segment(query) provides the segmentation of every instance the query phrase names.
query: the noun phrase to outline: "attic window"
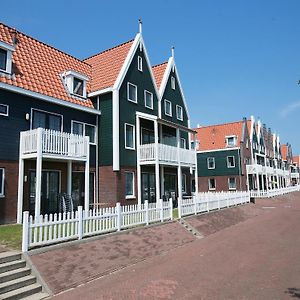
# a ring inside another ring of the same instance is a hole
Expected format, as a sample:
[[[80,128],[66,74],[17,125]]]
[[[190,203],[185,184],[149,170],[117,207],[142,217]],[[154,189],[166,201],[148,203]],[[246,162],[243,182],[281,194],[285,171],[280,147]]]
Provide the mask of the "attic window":
[[[6,71],[7,59],[7,51],[5,50],[0,48],[0,69],[4,71]]]
[[[70,94],[83,98],[85,98],[87,97],[86,88],[86,83],[88,79],[86,76],[75,71],[67,71],[63,76],[64,80]]]
[[[226,137],[227,148],[228,147],[232,147],[236,146],[237,138],[236,136],[230,136]]]
[[[138,56],[138,70],[142,72],[143,70],[143,61],[141,56]]]
[[[73,79],[73,94],[80,95],[78,96],[83,96],[84,85],[84,81],[75,77]]]
[[[4,72],[10,74],[12,69],[12,52],[15,50],[13,46],[10,45],[0,41],[0,72]]]
[[[171,87],[174,91],[176,87],[175,77],[172,76],[171,79]]]

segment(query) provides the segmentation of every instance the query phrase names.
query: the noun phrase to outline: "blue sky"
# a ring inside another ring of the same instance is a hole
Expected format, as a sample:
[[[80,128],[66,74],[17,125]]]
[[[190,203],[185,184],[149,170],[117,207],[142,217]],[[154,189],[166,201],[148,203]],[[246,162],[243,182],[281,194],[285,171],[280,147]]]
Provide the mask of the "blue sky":
[[[280,134],[281,142],[292,143],[294,155],[300,153],[299,119],[300,115],[300,85],[296,85],[300,77],[300,0],[261,0],[243,1],[234,0],[178,1],[174,0],[128,1],[55,1],[18,1],[1,2],[0,20],[44,42],[80,58],[86,57],[134,37],[138,29],[138,17],[143,18],[143,34],[152,65],[166,60],[170,54],[170,47],[175,45],[175,57],[189,107],[193,126],[214,124],[238,120],[253,114],[274,131]]]

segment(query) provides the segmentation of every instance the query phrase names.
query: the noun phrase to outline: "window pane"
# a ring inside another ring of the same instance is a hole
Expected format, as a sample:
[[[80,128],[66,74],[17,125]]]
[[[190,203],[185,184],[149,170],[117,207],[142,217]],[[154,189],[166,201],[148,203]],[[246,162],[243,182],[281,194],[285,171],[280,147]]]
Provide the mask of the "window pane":
[[[60,116],[50,115],[49,116],[49,124],[48,129],[54,130],[57,131],[61,131],[61,118]]]
[[[3,182],[4,176],[4,169],[0,169],[0,195],[4,195],[4,186]]]
[[[229,178],[229,189],[235,189],[236,187],[236,182],[235,178]]]
[[[183,118],[183,114],[182,107],[181,106],[177,106],[177,119],[182,120]]]
[[[95,127],[90,125],[87,125],[86,123],[85,128],[85,136],[89,136],[90,140],[90,143],[95,143]]]
[[[133,130],[133,126],[129,125],[126,124],[126,141],[125,146],[129,148],[134,148],[134,141]]]
[[[171,103],[169,101],[165,101],[165,114],[167,115],[171,115],[172,114],[171,109]]]
[[[134,195],[133,190],[134,189],[133,186],[133,182],[134,174],[131,172],[126,172],[125,174],[126,190],[126,196],[132,196]]]
[[[46,128],[46,114],[42,112],[37,111],[33,111],[33,122],[32,127],[33,129],[40,128]]]
[[[6,70],[7,58],[7,51],[3,49],[0,49],[0,69],[5,70]]]
[[[183,138],[181,138],[180,143],[180,147],[184,149],[186,148],[186,140]]]
[[[129,96],[128,94],[128,99],[133,101],[136,102],[137,102],[136,94],[136,90],[137,90],[136,86],[135,86],[131,84],[128,85],[128,90]]]
[[[209,178],[209,188],[211,189],[215,189],[215,179],[211,178],[210,180]]]
[[[72,133],[75,134],[79,135],[83,135],[83,124],[81,123],[75,122],[71,123],[73,124],[72,127]]]
[[[73,82],[73,93],[78,95],[83,96],[83,87],[84,83],[83,80],[77,79],[79,78],[74,77]]]
[[[152,94],[146,91],[145,94],[145,106],[149,108],[153,108],[153,101]]]

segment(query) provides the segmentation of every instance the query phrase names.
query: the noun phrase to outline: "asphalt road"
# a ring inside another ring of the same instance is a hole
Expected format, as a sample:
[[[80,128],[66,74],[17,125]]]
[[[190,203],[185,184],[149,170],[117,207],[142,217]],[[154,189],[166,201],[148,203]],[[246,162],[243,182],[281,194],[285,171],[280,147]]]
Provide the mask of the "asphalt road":
[[[300,193],[295,193],[274,199],[260,201],[256,204],[250,204],[240,208],[226,209],[219,212],[186,219],[204,235],[204,239],[195,239],[182,243],[175,248],[166,249],[166,251],[158,252],[142,260],[130,263],[124,267],[105,274],[100,277],[56,295],[53,299],[184,299],[295,299],[300,298]],[[186,235],[179,230],[179,234]],[[232,219],[231,223],[228,218]]]

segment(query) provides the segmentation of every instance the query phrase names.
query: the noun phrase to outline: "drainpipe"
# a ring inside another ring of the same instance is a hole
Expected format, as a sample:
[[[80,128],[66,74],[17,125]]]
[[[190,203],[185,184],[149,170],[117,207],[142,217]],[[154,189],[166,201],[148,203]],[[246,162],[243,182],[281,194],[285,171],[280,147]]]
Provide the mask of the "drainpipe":
[[[95,184],[96,190],[96,198],[95,200],[98,205],[99,203],[99,116],[97,113],[96,120],[96,136],[97,140],[96,145],[96,186]],[[99,96],[98,94],[97,99],[97,110],[99,110],[100,109]],[[98,206],[97,207],[98,209]]]

